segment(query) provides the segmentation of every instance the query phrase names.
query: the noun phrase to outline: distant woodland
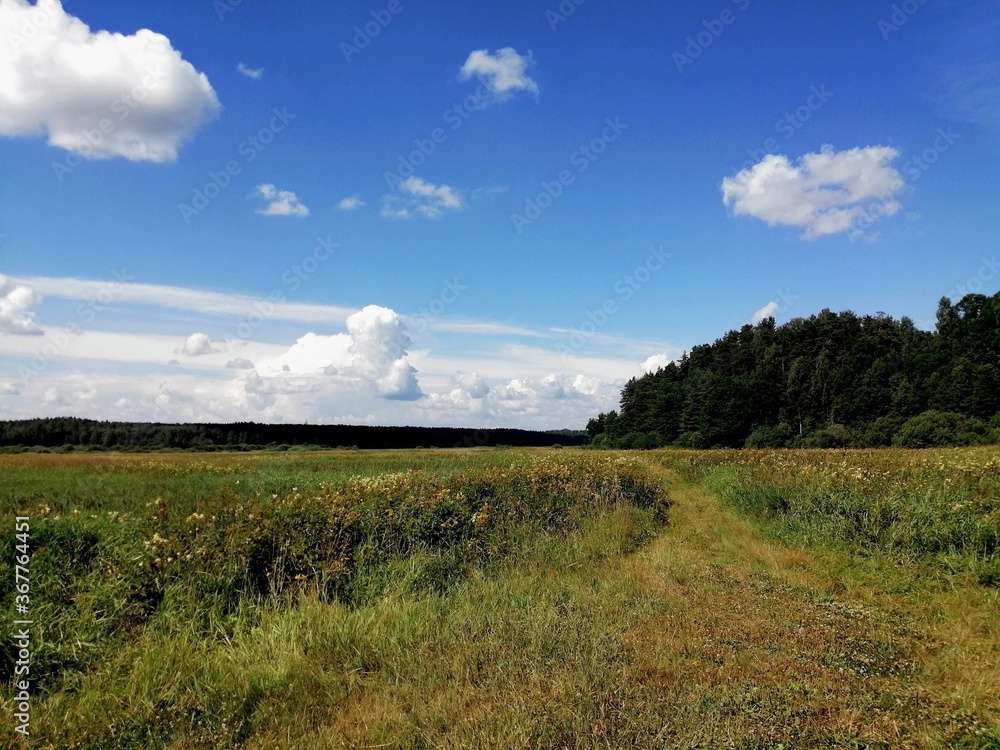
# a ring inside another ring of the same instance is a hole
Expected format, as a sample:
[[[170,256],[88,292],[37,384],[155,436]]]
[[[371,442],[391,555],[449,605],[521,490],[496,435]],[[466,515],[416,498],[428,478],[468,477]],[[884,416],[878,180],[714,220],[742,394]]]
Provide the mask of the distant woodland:
[[[401,448],[580,445],[586,441],[583,431],[564,430],[545,432],[511,429],[480,430],[437,427],[399,427],[238,423],[228,424],[161,424],[108,422],[71,418],[49,418],[0,422],[0,452],[17,452],[30,449],[64,452],[113,450],[120,451],[168,450],[191,451],[326,448],[391,449]]]
[[[947,297],[939,301],[935,332],[917,330],[912,320],[825,310],[808,318],[797,318],[777,327],[773,318],[730,332],[712,344],[696,346],[679,361],[628,382],[622,392],[619,410],[601,414],[587,424],[591,445],[622,448],[689,447],[920,447],[1000,443],[1000,292],[991,297],[971,293],[954,305]]]

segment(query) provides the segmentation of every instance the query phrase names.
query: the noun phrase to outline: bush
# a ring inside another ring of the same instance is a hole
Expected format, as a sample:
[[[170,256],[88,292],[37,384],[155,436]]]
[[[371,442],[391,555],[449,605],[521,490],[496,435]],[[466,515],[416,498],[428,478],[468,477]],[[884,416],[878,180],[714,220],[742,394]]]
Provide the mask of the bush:
[[[930,410],[914,417],[905,422],[893,439],[893,446],[909,448],[948,447],[974,445],[982,443],[986,437],[986,424],[978,419],[954,412],[942,412]]]
[[[823,429],[815,431],[807,435],[802,441],[802,448],[817,448],[826,449],[851,447],[857,443],[857,437],[853,431],[843,425],[833,424]]]
[[[786,447],[792,436],[792,428],[786,423],[782,423],[776,426],[762,426],[755,428],[745,441],[744,447],[761,449]]]
[[[871,448],[888,447],[893,444],[893,439],[905,421],[902,417],[879,417],[867,427],[861,439],[861,446]]]
[[[689,431],[681,434],[674,443],[675,447],[686,448],[690,448],[699,449],[707,447],[707,441],[700,431]]]

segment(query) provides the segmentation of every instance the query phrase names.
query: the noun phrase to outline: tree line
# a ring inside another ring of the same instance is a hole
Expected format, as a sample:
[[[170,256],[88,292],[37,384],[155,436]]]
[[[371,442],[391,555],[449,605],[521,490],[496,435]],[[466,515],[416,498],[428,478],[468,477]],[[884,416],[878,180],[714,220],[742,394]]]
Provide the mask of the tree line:
[[[587,430],[592,446],[627,448],[684,447],[853,447],[959,445],[1000,442],[1000,295],[969,294],[954,304],[947,297],[939,301],[935,332],[921,331],[908,317],[896,320],[882,313],[860,316],[851,311],[835,313],[827,309],[808,318],[797,318],[777,327],[773,318],[732,331],[713,343],[694,347],[679,360],[628,382],[621,393],[620,408],[589,420]]]
[[[314,448],[344,448],[385,449],[431,447],[467,447],[579,445],[587,439],[582,431],[563,430],[548,432],[503,428],[484,430],[439,427],[267,424],[249,422],[226,424],[176,424],[109,422],[66,417],[0,422],[0,449],[9,452],[27,449],[67,450],[190,450],[194,451]]]

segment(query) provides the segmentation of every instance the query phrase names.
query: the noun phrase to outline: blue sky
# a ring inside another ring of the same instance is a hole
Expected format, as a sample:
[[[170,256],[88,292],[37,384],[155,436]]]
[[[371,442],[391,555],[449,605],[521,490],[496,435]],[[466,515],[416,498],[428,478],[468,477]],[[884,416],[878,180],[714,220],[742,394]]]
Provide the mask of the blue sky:
[[[736,0],[673,3],[376,1],[343,3],[185,0],[173,2],[0,2],[0,418],[72,414],[109,419],[302,421],[581,428],[588,417],[614,406],[624,381],[765,314],[782,322],[827,308],[906,315],[930,329],[938,297],[996,291],[996,180],[1000,142],[1000,16],[994,3],[971,1],[845,2]]]

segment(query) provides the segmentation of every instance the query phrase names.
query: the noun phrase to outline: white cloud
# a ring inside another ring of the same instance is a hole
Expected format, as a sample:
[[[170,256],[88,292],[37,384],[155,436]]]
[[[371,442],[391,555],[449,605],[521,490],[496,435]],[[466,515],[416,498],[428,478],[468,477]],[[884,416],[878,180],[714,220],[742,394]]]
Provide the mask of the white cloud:
[[[529,77],[526,72],[533,62],[530,53],[524,56],[517,53],[515,49],[509,47],[498,50],[491,55],[487,49],[472,51],[461,69],[459,75],[460,80],[468,80],[474,77],[479,77],[497,101],[509,99],[515,92],[526,91],[536,95],[540,92],[537,83]]]
[[[253,355],[259,368],[219,377],[219,368],[227,362],[226,355],[199,356],[183,367],[143,364],[118,367],[94,361],[86,364],[59,361],[16,386],[22,394],[4,398],[4,415],[9,418],[67,415],[133,421],[239,421],[449,425],[463,427],[515,427],[542,429],[583,426],[593,415],[616,407],[624,380],[632,374],[634,362],[620,378],[585,372],[551,372],[503,378],[492,374],[479,376],[469,370],[441,372],[449,363],[433,363],[435,387],[425,386],[421,364],[420,399],[409,362],[410,353],[392,360],[397,348],[385,348],[386,357],[359,364],[350,350],[354,341],[348,333],[322,337],[311,334],[293,348],[302,356],[311,345],[322,350],[309,371],[299,371],[288,347]],[[90,333],[79,336],[82,347],[93,346]],[[390,342],[396,335],[383,331]],[[506,362],[513,371],[519,363]],[[528,362],[524,370],[535,370]]]
[[[180,352],[187,356],[194,357],[218,353],[221,351],[213,347],[209,335],[202,333],[194,333],[187,338]]]
[[[471,398],[478,399],[485,397],[489,392],[489,387],[485,379],[476,371],[470,372],[458,372],[454,375],[453,380],[458,389]]]
[[[6,382],[0,381],[0,395],[16,395],[20,394],[20,388],[15,384],[10,382]]]
[[[50,387],[43,393],[43,403],[48,406],[61,406],[66,404],[67,400],[60,393],[56,387]]]
[[[649,357],[639,366],[644,373],[653,373],[669,364],[672,360],[668,354],[664,353],[659,353]]]
[[[226,363],[225,368],[230,369],[249,370],[254,369],[254,365],[252,361],[244,358],[237,358],[231,360]]]
[[[82,21],[66,13],[58,0],[39,0],[36,6],[22,0],[0,1],[0,136],[35,136],[47,133],[49,144],[90,158],[122,157],[134,161],[167,162],[176,160],[178,148],[221,109],[208,78],[183,59],[167,37],[144,28],[131,35],[90,30]]]
[[[309,215],[309,209],[302,204],[298,196],[293,192],[285,190],[279,190],[274,184],[262,184],[256,187],[255,196],[269,202],[265,208],[256,210],[256,213],[266,216],[286,216],[305,217]]]
[[[135,283],[128,280],[126,274],[118,274],[124,279],[109,282],[63,277],[20,277],[12,280],[16,283],[28,286],[42,294],[57,298],[99,302],[103,306],[121,303],[141,304],[222,316],[256,316],[276,320],[322,323],[341,322],[356,310],[352,308],[301,303],[279,302],[267,298],[207,291],[173,286]]]
[[[386,398],[409,400],[419,398],[423,395],[416,380],[416,369],[406,360],[406,354],[412,342],[406,333],[405,324],[396,312],[387,308],[369,305],[347,319],[346,323],[351,340],[350,352],[353,356],[353,368],[375,384],[380,395]]]
[[[877,146],[837,152],[826,146],[821,152],[804,155],[796,166],[785,155],[768,155],[760,163],[722,181],[723,202],[737,215],[751,216],[771,224],[804,228],[804,238],[811,240],[823,236],[845,232],[856,234],[862,221],[867,226],[879,218],[895,214],[902,206],[893,197],[906,186],[900,172],[888,165],[899,155],[895,148]]]
[[[358,193],[345,198],[337,203],[337,209],[343,211],[353,211],[365,206],[365,202]]]
[[[381,214],[384,218],[397,219],[408,219],[418,216],[434,219],[440,218],[447,211],[460,210],[465,204],[460,194],[449,185],[436,185],[420,178],[413,176],[399,183],[396,193],[384,196]]]
[[[364,386],[380,398],[396,400],[414,400],[424,396],[416,379],[416,369],[408,360],[408,352],[412,342],[407,334],[404,321],[394,310],[370,304],[346,319],[346,333],[323,335],[310,332],[304,335],[289,349],[278,357],[262,361],[259,370],[265,376],[281,377],[320,376],[334,379],[338,382]]]
[[[258,80],[262,79],[265,70],[262,68],[257,69],[251,68],[243,63],[239,63],[237,66],[237,70],[243,75],[254,80]]]
[[[39,304],[41,300],[38,294],[29,286],[17,283],[12,279],[0,274],[0,333],[6,333],[22,335],[37,335],[43,333],[42,329],[34,322],[34,314],[31,308]]]
[[[768,318],[773,318],[779,309],[778,303],[771,301],[754,313],[751,319],[752,324],[756,325]]]

